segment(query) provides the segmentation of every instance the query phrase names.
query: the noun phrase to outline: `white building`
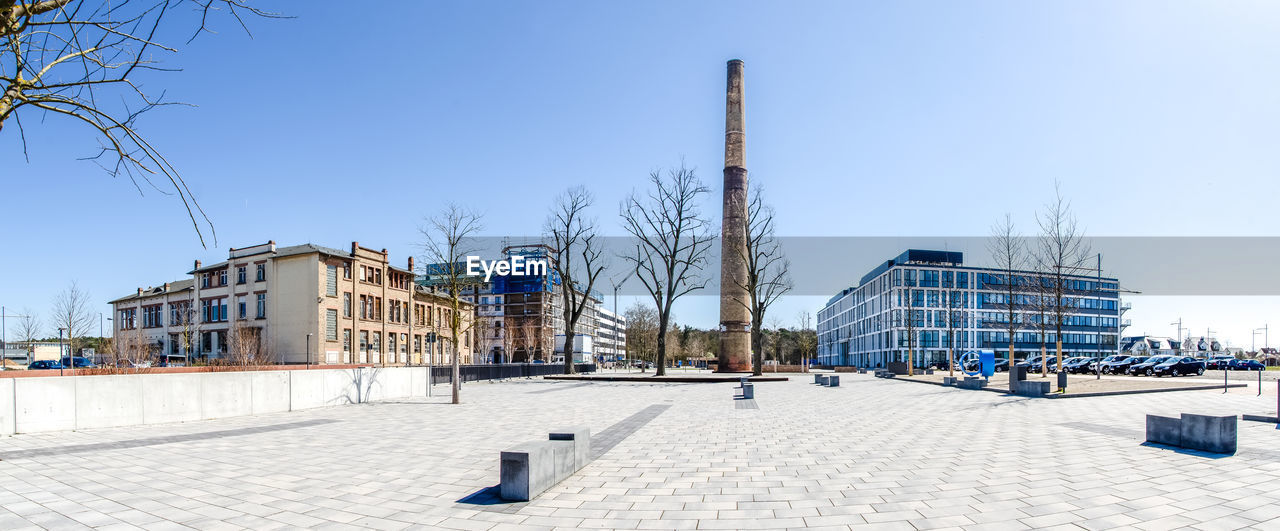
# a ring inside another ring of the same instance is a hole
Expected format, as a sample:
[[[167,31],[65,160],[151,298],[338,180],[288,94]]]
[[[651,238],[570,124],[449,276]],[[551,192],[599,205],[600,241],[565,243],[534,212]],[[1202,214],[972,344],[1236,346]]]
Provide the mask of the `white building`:
[[[597,319],[595,353],[598,360],[607,361],[618,361],[626,358],[626,335],[627,323],[626,318],[598,305],[596,315]]]

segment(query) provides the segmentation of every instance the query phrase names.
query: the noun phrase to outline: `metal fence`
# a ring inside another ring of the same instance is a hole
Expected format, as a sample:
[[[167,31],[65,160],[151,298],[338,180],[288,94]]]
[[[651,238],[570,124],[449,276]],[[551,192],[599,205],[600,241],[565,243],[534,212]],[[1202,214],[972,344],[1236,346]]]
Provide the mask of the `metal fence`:
[[[552,364],[514,363],[512,364],[490,364],[464,365],[460,366],[460,381],[465,382],[487,380],[530,377],[561,374],[565,371],[563,364],[556,363]],[[432,378],[432,384],[447,383],[452,382],[452,368],[448,366],[437,366],[431,368]],[[596,363],[580,363],[575,365],[575,371],[579,373],[596,372]]]

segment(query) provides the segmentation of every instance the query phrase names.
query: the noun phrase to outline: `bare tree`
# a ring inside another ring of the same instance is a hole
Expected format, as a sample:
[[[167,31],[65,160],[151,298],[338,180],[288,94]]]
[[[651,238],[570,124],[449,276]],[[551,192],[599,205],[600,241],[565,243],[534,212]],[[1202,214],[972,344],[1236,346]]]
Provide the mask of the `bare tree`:
[[[604,269],[602,249],[595,220],[586,218],[586,211],[595,202],[592,195],[583,185],[568,189],[556,199],[545,227],[553,244],[552,260],[554,269],[561,281],[561,295],[563,299],[565,374],[574,374],[574,341],[576,334],[576,327],[584,310],[592,303],[592,292],[597,279]]]
[[[1053,322],[1055,337],[1055,345],[1058,371],[1062,372],[1062,329],[1067,314],[1079,299],[1068,296],[1071,289],[1069,277],[1081,269],[1085,269],[1090,251],[1068,201],[1062,196],[1060,183],[1055,183],[1055,198],[1044,207],[1045,211],[1037,215],[1037,221],[1041,231],[1037,246],[1036,259],[1039,269],[1045,274],[1048,281],[1049,315]]]
[[[963,329],[968,318],[967,304],[968,302],[965,298],[966,292],[955,288],[955,279],[953,278],[952,288],[943,290],[941,294],[944,298],[943,302],[946,306],[945,314],[948,344],[948,370],[950,376],[954,376],[954,368],[958,343],[957,334],[965,334]]]
[[[32,310],[28,308],[24,308],[15,323],[16,332],[21,341],[30,342],[36,341],[40,338],[43,327],[42,319]]]
[[[801,359],[802,371],[807,372],[809,361],[812,357],[816,356],[816,348],[817,340],[816,333],[809,333],[813,327],[812,314],[807,311],[802,311],[799,315],[800,332],[797,340]]]
[[[622,203],[621,212],[624,228],[635,238],[635,249],[623,257],[630,262],[637,276],[654,302],[658,317],[656,375],[665,375],[667,336],[674,302],[682,296],[706,287],[709,279],[701,278],[701,271],[708,261],[708,253],[713,239],[710,222],[701,215],[700,202],[709,191],[696,176],[693,170],[682,167],[668,170],[666,178],[657,170],[650,174],[651,189],[643,195],[634,192]]]
[[[104,2],[89,2],[85,0],[0,0],[0,131],[12,117],[28,157],[23,117],[28,116],[39,123],[47,117],[65,117],[95,133],[99,141],[99,151],[91,157],[113,177],[127,176],[141,194],[145,186],[180,199],[202,244],[206,227],[216,242],[213,226],[174,165],[136,128],[140,116],[158,107],[177,104],[164,100],[164,95],[144,92],[142,72],[170,71],[155,60],[157,53],[177,53],[176,49],[156,40],[171,24],[167,23],[183,7],[192,7],[200,15],[192,39],[209,30],[210,14],[226,10],[248,32],[241,15],[280,17],[247,4],[247,0],[167,0]]]
[[[1016,392],[1016,382],[1013,376],[1016,362],[1015,353],[1015,343],[1016,335],[1022,324],[1022,318],[1020,314],[1019,295],[1022,290],[1021,271],[1025,270],[1027,263],[1027,251],[1010,214],[1006,213],[1002,221],[992,226],[991,235],[988,241],[988,250],[995,269],[999,271],[998,277],[1001,284],[1001,306],[1004,314],[1001,323],[1008,337],[1008,354],[1010,374],[1010,392]]]
[[[793,287],[789,272],[790,263],[785,257],[781,246],[774,233],[774,210],[763,202],[762,189],[758,186],[753,190],[745,223],[746,242],[745,249],[739,251],[746,266],[747,275],[743,281],[732,280],[750,296],[749,300],[734,299],[749,311],[751,316],[751,339],[753,375],[762,375],[763,353],[763,324],[768,308]]]
[[[477,252],[474,239],[482,228],[480,214],[451,203],[442,213],[429,219],[426,227],[420,228],[420,232],[425,239],[423,246],[428,267],[435,268],[432,272],[437,279],[437,286],[443,290],[449,299],[451,311],[447,317],[447,325],[451,332],[452,368],[452,404],[460,404],[460,373],[459,338],[474,325],[474,319],[462,319],[464,304],[460,298],[468,288],[481,281],[466,274],[466,257]]]
[[[246,326],[243,319],[234,319],[228,331],[228,361],[231,365],[245,367],[258,366],[263,364],[263,355],[260,338],[261,328]]]
[[[627,340],[626,350],[630,359],[647,360],[656,342],[658,327],[657,313],[655,309],[637,301],[624,312],[627,322],[626,334]]]
[[[907,375],[914,375],[914,355],[916,336],[916,313],[913,295],[920,292],[915,290],[908,286],[905,290],[899,293],[904,294],[903,307],[898,319],[898,325],[906,328],[907,364]],[[903,342],[900,337],[899,346]]]
[[[55,298],[52,313],[51,324],[58,329],[64,329],[67,334],[67,343],[70,347],[72,357],[76,351],[76,339],[81,338],[88,335],[94,323],[93,317],[98,314],[89,310],[90,294],[79,288],[77,282],[73,282]]]

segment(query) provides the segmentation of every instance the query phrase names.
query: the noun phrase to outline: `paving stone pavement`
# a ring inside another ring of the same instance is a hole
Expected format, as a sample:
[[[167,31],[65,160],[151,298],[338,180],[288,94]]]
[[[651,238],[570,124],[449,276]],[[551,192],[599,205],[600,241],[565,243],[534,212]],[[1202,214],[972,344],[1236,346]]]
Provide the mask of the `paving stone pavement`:
[[[535,380],[465,384],[462,406],[437,397],[200,422],[0,437],[0,529],[578,529],[1116,529],[1280,529],[1280,433],[1273,424],[1240,423],[1240,453],[1218,456],[1140,444],[1145,414],[1191,412],[1234,414],[1274,409],[1275,396],[1203,391],[1062,400],[1029,399],[876,379],[867,375],[843,375],[841,388],[818,387],[802,379],[756,384],[755,409],[738,409],[733,384],[576,383]],[[579,472],[527,504],[487,504],[460,501],[497,483],[499,450],[522,441],[544,438],[550,429],[579,423],[602,435],[601,455]]]

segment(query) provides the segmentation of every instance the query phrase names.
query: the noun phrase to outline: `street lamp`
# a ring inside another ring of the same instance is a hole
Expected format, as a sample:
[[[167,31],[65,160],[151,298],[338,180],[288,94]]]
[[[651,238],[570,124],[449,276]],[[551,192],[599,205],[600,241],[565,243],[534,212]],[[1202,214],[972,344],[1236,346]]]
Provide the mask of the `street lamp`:
[[[59,335],[59,354],[60,376],[62,376],[65,368],[65,364],[61,363],[61,358],[63,351],[63,334],[67,329],[63,327],[58,327]],[[68,356],[68,361],[72,363],[75,361]]]
[[[609,279],[613,288],[613,302],[614,324],[615,328],[614,335],[614,361],[616,362],[617,339],[618,333],[617,329],[618,313],[618,295],[619,287],[624,284],[634,274],[634,270],[629,270],[626,276],[619,281],[613,279]],[[624,364],[626,364],[629,371],[629,352],[627,351],[624,342]]]

